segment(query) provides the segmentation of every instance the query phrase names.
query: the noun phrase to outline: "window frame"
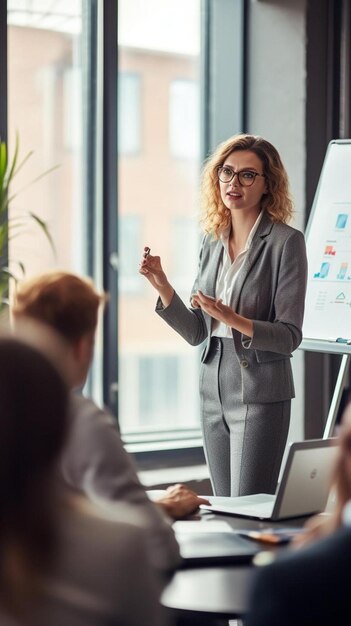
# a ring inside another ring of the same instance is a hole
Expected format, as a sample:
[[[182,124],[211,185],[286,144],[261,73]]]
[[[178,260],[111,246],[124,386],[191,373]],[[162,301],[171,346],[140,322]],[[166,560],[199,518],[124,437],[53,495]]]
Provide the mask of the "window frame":
[[[103,108],[102,113],[102,166],[101,170],[102,190],[102,265],[103,287],[112,303],[117,302],[118,294],[118,223],[116,210],[118,194],[118,144],[117,140],[118,126],[118,61],[118,49],[117,45],[118,37],[118,3],[114,0],[107,0],[99,4],[102,15],[102,74],[103,78],[102,93]],[[103,403],[110,408],[118,422],[118,338],[117,334],[118,322],[117,306],[107,306],[104,313],[103,322],[103,360],[102,365],[103,387]]]
[[[7,103],[8,82],[7,65],[8,56],[7,51],[7,0],[0,0],[0,58],[3,60],[0,75],[0,137],[2,141],[7,143],[8,126]]]
[[[3,61],[0,73],[0,138],[1,142],[5,142],[7,145],[8,137],[8,106],[7,101],[8,83],[7,60],[8,62],[7,45],[7,0],[0,0],[0,57]],[[2,260],[7,264],[8,262],[8,250],[6,245]]]

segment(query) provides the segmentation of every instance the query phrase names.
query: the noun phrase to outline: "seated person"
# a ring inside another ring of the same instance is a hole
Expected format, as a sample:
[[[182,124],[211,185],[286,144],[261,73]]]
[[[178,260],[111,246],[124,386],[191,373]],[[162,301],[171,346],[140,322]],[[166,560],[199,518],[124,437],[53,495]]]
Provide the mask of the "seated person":
[[[346,623],[349,610],[349,565],[351,549],[351,404],[346,410],[340,435],[340,445],[332,479],[336,495],[336,508],[330,515],[324,514],[312,517],[305,525],[307,532],[294,540],[293,547],[299,547],[299,550],[290,550],[277,558],[274,562],[257,570],[251,590],[249,605],[249,614],[244,622],[245,626],[326,626],[331,624]]]
[[[151,502],[139,480],[132,460],[125,450],[114,420],[111,415],[80,393],[92,361],[99,306],[105,302],[105,296],[96,292],[90,281],[66,272],[50,272],[18,286],[12,309],[14,324],[18,332],[21,322],[32,320],[46,325],[58,333],[67,345],[64,356],[64,369],[72,394],[72,405],[70,431],[62,456],[60,465],[62,478],[70,488],[86,495],[92,500],[122,501],[138,506],[140,524],[149,529],[152,555],[155,566],[162,571],[173,569],[179,562],[179,550],[171,527],[170,518],[176,519],[194,512],[201,503],[207,502],[182,485],[171,486],[157,503]]]
[[[124,521],[128,516],[128,504],[120,504],[106,514],[83,497],[70,494],[59,485],[57,479],[57,463],[67,436],[69,397],[67,386],[51,362],[35,349],[13,338],[1,338],[0,343],[0,395],[1,399],[0,428],[1,453],[0,458],[0,622],[2,626],[103,626],[107,624],[118,626],[165,625],[164,616],[159,603],[159,586],[148,556],[145,530]]]

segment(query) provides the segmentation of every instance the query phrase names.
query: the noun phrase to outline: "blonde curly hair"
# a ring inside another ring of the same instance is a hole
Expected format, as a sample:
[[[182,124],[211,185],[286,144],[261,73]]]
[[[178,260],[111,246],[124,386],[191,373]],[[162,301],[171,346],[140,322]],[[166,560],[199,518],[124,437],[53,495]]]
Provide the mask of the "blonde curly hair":
[[[231,218],[231,212],[223,203],[221,197],[217,170],[232,152],[248,150],[256,154],[263,164],[263,172],[266,178],[267,192],[262,198],[261,205],[274,222],[287,222],[291,219],[293,212],[293,204],[289,189],[289,183],[287,174],[277,150],[271,143],[259,136],[241,134],[232,137],[220,144],[206,162],[203,170],[201,192],[201,221],[204,231],[213,235],[216,240],[220,235],[230,224]]]

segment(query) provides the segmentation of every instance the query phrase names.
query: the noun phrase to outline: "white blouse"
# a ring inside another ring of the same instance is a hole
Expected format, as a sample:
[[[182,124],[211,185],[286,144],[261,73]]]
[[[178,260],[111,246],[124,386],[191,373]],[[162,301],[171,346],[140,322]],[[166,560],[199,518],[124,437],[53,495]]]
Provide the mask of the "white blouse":
[[[263,212],[261,211],[254,224],[249,234],[244,248],[232,262],[229,253],[229,244],[230,226],[221,236],[221,238],[224,249],[217,276],[216,287],[215,291],[216,299],[222,299],[223,303],[230,306],[236,281],[241,270],[252,242],[253,238],[261,219]],[[232,328],[223,323],[213,319],[211,335],[218,337],[232,338]]]

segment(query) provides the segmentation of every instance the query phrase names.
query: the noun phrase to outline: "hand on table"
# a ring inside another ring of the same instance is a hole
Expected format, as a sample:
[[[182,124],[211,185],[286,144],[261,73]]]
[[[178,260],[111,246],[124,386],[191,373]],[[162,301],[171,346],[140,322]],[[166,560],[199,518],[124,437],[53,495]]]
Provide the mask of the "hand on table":
[[[336,517],[332,514],[318,514],[308,519],[303,528],[305,532],[299,534],[292,540],[291,545],[294,548],[300,548],[305,546],[332,533],[337,527]]]
[[[165,495],[155,502],[157,504],[161,506],[168,514],[168,515],[174,519],[180,519],[195,512],[199,508],[200,504],[210,504],[207,499],[199,496],[193,491],[184,485],[182,484],[177,484],[167,488]]]

